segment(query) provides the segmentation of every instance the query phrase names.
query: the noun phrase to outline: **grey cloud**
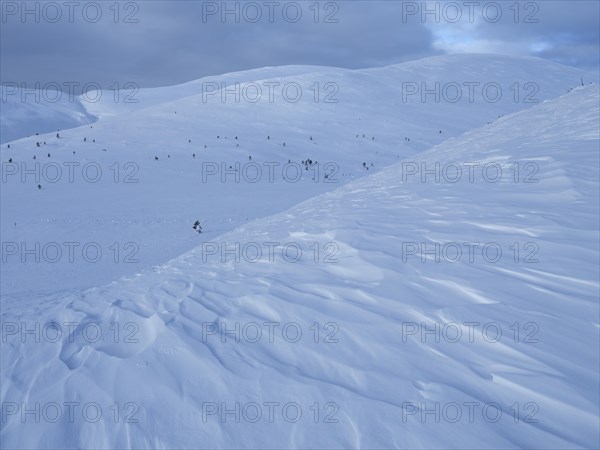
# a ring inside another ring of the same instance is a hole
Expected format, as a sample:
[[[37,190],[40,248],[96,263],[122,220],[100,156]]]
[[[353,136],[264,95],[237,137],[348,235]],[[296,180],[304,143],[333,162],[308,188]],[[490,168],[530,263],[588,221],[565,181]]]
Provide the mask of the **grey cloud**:
[[[473,33],[477,38],[503,41],[509,44],[518,44],[531,55],[546,58],[561,63],[588,69],[598,68],[600,33],[600,2],[596,1],[583,0],[561,1],[545,0],[536,2],[524,1],[520,3],[518,19],[515,21],[514,2],[502,2],[503,18],[496,23],[479,22]]]
[[[262,8],[263,16],[257,23],[233,22],[233,15],[223,24],[218,16],[210,16],[203,22],[202,9],[215,4],[221,6],[224,2],[164,1],[135,2],[140,8],[134,17],[139,23],[123,23],[127,2],[121,2],[120,23],[114,23],[110,6],[112,2],[103,3],[103,18],[96,23],[86,22],[76,15],[74,24],[64,20],[54,23],[28,21],[24,23],[13,17],[4,17],[0,33],[0,78],[2,82],[26,82],[30,87],[36,82],[95,81],[106,87],[116,82],[122,84],[131,80],[142,87],[176,84],[209,75],[266,66],[294,64],[324,65],[354,68],[386,65],[439,53],[434,44],[434,28],[418,20],[402,22],[402,2],[366,1],[319,2],[320,10],[319,24],[314,22],[313,2],[301,2],[303,18],[295,24],[283,19],[281,6],[290,2],[278,2],[274,23],[268,21],[268,8],[263,0],[256,2]],[[481,39],[503,40],[510,43],[521,42],[531,47],[530,54],[579,66],[594,66],[598,59],[598,2],[540,2],[539,23],[529,27],[504,21],[498,24],[481,24],[466,31]],[[333,12],[337,23],[322,23],[326,15]],[[542,49],[534,47],[535,43],[543,43]]]
[[[389,64],[433,53],[431,32],[422,24],[397,28],[400,4],[377,2],[340,2],[338,12],[332,8],[324,9],[327,2],[321,2],[320,22],[315,24],[311,3],[302,2],[302,19],[296,23],[285,21],[280,11],[271,24],[266,17],[257,23],[241,22],[235,23],[231,15],[224,24],[218,16],[209,16],[204,23],[202,19],[202,2],[143,2],[136,17],[140,21],[134,24],[114,23],[110,19],[92,23],[79,20],[74,23],[22,23],[15,19],[3,24],[1,35],[1,81],[24,81],[28,83],[54,81],[96,81],[105,85],[114,82],[134,81],[143,87],[177,83],[217,73],[267,66],[293,64],[328,65],[352,68]],[[329,12],[338,23],[321,23]],[[263,7],[265,16],[269,9]]]

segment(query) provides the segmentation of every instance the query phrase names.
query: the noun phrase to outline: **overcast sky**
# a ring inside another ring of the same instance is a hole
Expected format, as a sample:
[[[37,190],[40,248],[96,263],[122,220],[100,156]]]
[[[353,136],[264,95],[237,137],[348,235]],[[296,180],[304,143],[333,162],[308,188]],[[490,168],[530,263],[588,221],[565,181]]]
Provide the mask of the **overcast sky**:
[[[1,1],[0,25],[0,78],[2,83],[25,82],[29,86],[51,82],[96,82],[105,86],[133,82],[142,87],[176,84],[209,75],[267,66],[295,64],[322,65],[355,68],[382,66],[438,54],[470,52],[536,56],[566,64],[597,71],[599,60],[599,1],[522,1],[516,9],[513,1],[483,2],[323,1],[243,1],[239,2],[161,1],[115,2],[58,1],[54,2]],[[423,16],[426,7],[430,13]]]

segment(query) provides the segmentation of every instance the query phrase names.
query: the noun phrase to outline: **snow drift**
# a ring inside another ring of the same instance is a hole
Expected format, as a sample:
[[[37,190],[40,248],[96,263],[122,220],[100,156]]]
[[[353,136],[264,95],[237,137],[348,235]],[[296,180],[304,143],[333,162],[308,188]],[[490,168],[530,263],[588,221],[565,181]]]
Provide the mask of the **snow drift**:
[[[3,412],[2,442],[6,447],[117,448],[355,448],[421,447],[426,448],[592,448],[598,446],[599,326],[598,315],[599,95],[597,86],[588,86],[494,121],[474,128],[475,114],[466,112],[455,124],[444,110],[422,108],[435,130],[444,116],[453,137],[426,151],[414,150],[375,174],[365,174],[277,213],[260,217],[218,235],[204,236],[195,248],[168,262],[99,287],[42,297],[8,296],[3,299],[2,386]],[[398,144],[398,118],[384,107],[380,119],[395,123],[377,129],[382,152]],[[126,135],[114,133],[113,147],[136,152],[135,145],[117,142]],[[151,108],[131,116],[146,121],[159,111]],[[412,135],[430,136],[418,128],[424,116],[410,124]],[[194,110],[188,102],[177,105],[177,115]],[[172,119],[166,143],[179,133]],[[227,124],[211,126],[211,133],[232,128]],[[249,251],[236,260],[236,244]],[[209,120],[220,124],[218,107]],[[253,193],[231,204],[244,205]],[[151,134],[151,123],[141,134]],[[320,130],[325,141],[327,125]]]

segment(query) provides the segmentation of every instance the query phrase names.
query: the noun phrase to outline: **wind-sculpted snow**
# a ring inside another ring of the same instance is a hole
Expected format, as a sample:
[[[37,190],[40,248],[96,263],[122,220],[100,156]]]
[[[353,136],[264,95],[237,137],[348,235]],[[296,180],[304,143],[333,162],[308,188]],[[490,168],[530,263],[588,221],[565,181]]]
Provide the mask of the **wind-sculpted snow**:
[[[498,120],[272,216],[256,219],[217,237],[205,238],[199,246],[167,263],[100,287],[25,303],[11,299],[3,304],[2,400],[13,408],[3,412],[2,443],[8,448],[358,448],[594,448],[598,446],[599,326],[598,317],[599,93],[593,85]],[[58,338],[22,336],[21,328],[34,329],[34,323],[75,323]],[[55,423],[43,418],[44,404],[79,402],[72,423],[64,416]],[[235,244],[273,243],[273,257],[236,259]],[[22,409],[38,402],[42,419],[36,424],[33,412],[21,420]],[[442,171],[422,177],[421,164],[431,170],[439,162]],[[82,405],[98,404],[82,418]],[[462,166],[464,176],[456,178],[454,163]],[[474,178],[470,181],[464,162],[472,165]],[[281,253],[285,243],[295,243],[294,249]],[[98,406],[104,415],[94,423]]]

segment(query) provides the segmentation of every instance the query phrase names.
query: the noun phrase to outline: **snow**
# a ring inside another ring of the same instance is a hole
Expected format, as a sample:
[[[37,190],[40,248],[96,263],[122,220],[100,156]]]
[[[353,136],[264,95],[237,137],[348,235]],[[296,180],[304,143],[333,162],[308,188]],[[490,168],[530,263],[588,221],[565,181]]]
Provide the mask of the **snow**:
[[[201,220],[207,237],[216,236],[259,217],[263,218],[429,148],[449,138],[498,119],[502,115],[535,105],[523,101],[532,90],[523,86],[532,82],[540,89],[531,99],[539,102],[564,94],[588,74],[540,59],[457,55],[432,58],[378,69],[350,70],[300,66],[265,69],[225,75],[222,82],[231,90],[239,83],[252,79],[264,90],[259,102],[252,103],[229,93],[224,102],[219,94],[203,96],[202,89],[219,77],[167,88],[139,91],[137,104],[114,102],[114,94],[104,94],[98,103],[83,103],[91,115],[101,119],[91,125],[62,131],[58,140],[54,133],[24,138],[1,146],[0,155],[6,176],[2,185],[3,199],[0,209],[4,241],[35,250],[36,243],[49,252],[63,252],[56,263],[35,262],[32,257],[22,258],[24,251],[7,258],[0,271],[3,294],[43,295],[53,292],[56,278],[61,277],[60,290],[79,289],[102,284],[163,262],[197,246],[198,238],[189,232],[196,218]],[[431,94],[422,103],[420,95],[411,95],[403,102],[403,83],[424,83],[431,89],[436,81],[442,85],[449,83],[498,83],[504,95],[495,103],[485,100],[478,88],[471,103],[466,86],[460,102],[438,101]],[[238,163],[245,172],[239,183],[229,174],[222,184],[223,169]],[[301,167],[305,177],[297,183],[282,179],[289,159],[295,166],[287,168],[289,178],[295,175],[294,167]],[[287,95],[292,98],[296,84],[303,94],[297,103],[284,100],[283,86],[293,86]],[[319,162],[318,169],[305,171],[300,162],[309,158]],[[263,171],[257,183],[250,182],[255,172],[254,163]],[[78,243],[73,258],[69,258],[69,242]],[[519,101],[515,103],[513,84],[519,82]],[[215,166],[220,173],[203,178],[203,174]],[[337,103],[325,103],[325,98],[332,93]],[[102,253],[97,263],[85,262],[95,259],[96,250]],[[337,172],[325,182],[324,174],[333,170]],[[36,141],[47,141],[47,145],[36,149]],[[271,100],[268,85],[275,89]]]
[[[24,89],[12,83],[0,86],[0,111],[2,119],[0,126],[0,143],[5,143],[24,137],[33,136],[37,133],[41,134],[50,133],[59,129],[72,128],[94,122],[97,118],[87,110],[85,102],[82,102],[80,97],[68,92],[61,91],[59,85],[52,83],[42,86],[38,89]]]
[[[2,184],[2,233],[4,242],[100,242],[105,250],[113,243],[138,242],[138,264],[113,263],[110,257],[98,263],[21,263],[19,254],[2,263],[2,445],[7,448],[553,448],[598,448],[599,344],[599,94],[597,85],[576,88],[580,72],[540,60],[471,55],[433,58],[380,69],[299,71],[280,77],[306,85],[331,81],[338,83],[340,103],[241,103],[204,102],[198,94],[102,117],[93,125],[72,129],[50,144],[53,161],[137,162],[139,183],[113,183],[112,173],[98,183],[46,183],[40,191],[34,182]],[[402,103],[400,81],[424,80],[495,80],[505,85],[534,80],[540,87],[538,105],[513,102]],[[253,161],[336,161],[340,183],[288,182],[202,182],[201,161],[246,162],[251,154]],[[27,137],[2,147],[2,161],[35,153]],[[60,403],[64,416],[52,424],[53,410],[20,417],[24,407]],[[82,418],[81,408],[96,402],[104,415],[93,423],[94,409]],[[66,401],[79,402],[72,422],[67,417]],[[205,232],[196,236],[190,226],[200,216]],[[63,334],[57,340],[46,325],[57,322]],[[248,251],[236,262],[236,244]],[[41,337],[24,333],[39,324]],[[369,172],[361,166],[364,161],[375,164]],[[252,261],[258,248],[262,257]]]

